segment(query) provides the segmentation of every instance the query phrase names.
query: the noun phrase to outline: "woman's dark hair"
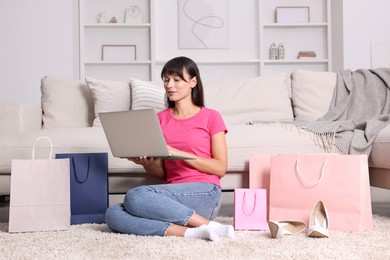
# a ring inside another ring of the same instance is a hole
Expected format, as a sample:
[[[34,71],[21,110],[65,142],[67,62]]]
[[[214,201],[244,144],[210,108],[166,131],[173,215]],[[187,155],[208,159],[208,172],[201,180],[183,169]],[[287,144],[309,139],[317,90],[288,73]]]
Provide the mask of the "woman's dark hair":
[[[191,93],[192,101],[195,105],[200,107],[204,107],[204,100],[203,87],[198,67],[194,61],[189,58],[181,56],[182,57],[177,57],[170,60],[165,64],[161,72],[161,77],[164,81],[164,76],[171,75],[175,75],[179,76],[182,80],[187,81],[184,77],[183,73],[183,69],[185,69],[191,78],[196,77],[197,81],[197,85],[193,88]],[[167,96],[167,102],[169,109],[175,106],[174,102],[169,100]]]

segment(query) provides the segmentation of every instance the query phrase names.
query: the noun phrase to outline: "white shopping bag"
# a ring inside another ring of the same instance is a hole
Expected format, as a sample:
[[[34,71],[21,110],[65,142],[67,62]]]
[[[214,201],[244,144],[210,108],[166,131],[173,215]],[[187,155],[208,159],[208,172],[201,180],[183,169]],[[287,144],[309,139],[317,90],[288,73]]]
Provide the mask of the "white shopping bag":
[[[10,207],[9,220],[9,232],[26,232],[37,231],[64,230],[69,228],[70,224],[70,168],[69,159],[51,159],[53,145],[51,141],[48,137],[40,137],[35,140],[32,151],[32,159],[28,160],[16,159],[12,160],[11,173]],[[49,159],[35,159],[35,148],[37,141],[44,138],[49,139],[51,147]]]

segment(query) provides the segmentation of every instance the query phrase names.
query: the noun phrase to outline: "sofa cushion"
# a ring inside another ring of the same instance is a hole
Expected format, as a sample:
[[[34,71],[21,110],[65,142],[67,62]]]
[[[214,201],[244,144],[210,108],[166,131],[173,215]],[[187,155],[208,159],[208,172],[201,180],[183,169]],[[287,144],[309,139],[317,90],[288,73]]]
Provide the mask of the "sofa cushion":
[[[292,81],[291,84],[292,103],[295,119],[302,120],[313,121],[323,116],[329,109],[333,94],[334,89],[336,85],[336,80],[337,74],[333,72],[317,72],[313,71],[297,70],[291,76]]]
[[[40,130],[42,126],[42,112],[41,107],[37,106],[33,106],[24,104],[8,103],[0,103],[0,117],[1,121],[0,128],[0,136],[4,135],[19,134]]]
[[[228,172],[240,172],[249,170],[249,161],[250,155],[266,153],[267,154],[292,153],[324,153],[324,149],[316,145],[316,141],[309,135],[299,130],[298,128],[286,125],[276,123],[274,124],[258,123],[260,124],[248,125],[228,125],[228,132],[226,136],[226,140],[228,147]]]
[[[43,128],[70,127],[87,127],[91,126],[94,118],[93,98],[89,89],[84,81],[76,80],[62,79],[50,76],[46,76],[41,79],[41,100]]]
[[[130,110],[131,106],[130,84],[126,81],[115,81],[103,80],[87,77],[85,80],[88,86],[92,93],[94,101],[94,105],[95,117],[93,122],[93,126],[101,126],[101,123],[98,114],[104,112],[123,111]]]
[[[111,153],[106,136],[102,127],[84,127],[80,128],[50,128],[24,134],[4,136],[0,136],[0,173],[10,173],[12,159],[32,159],[32,147],[36,138],[42,136],[47,136],[52,140],[53,146],[53,151],[52,158],[54,158],[56,153],[83,153],[104,152],[108,152],[109,172],[113,173],[144,172],[143,168],[125,159],[115,158]],[[47,159],[50,153],[49,142],[44,140],[38,142],[35,149],[35,159]]]
[[[51,128],[18,135],[0,136],[0,173],[10,173],[12,159],[30,159],[32,156],[32,147],[36,138],[42,136],[46,136],[51,138],[53,145],[53,153],[52,158],[54,158],[56,153],[81,153],[104,152],[108,152],[109,168],[109,173],[126,173],[130,172],[139,173],[145,172],[142,167],[126,160],[113,157],[108,144],[103,128],[99,127],[84,127],[80,128]],[[235,172],[248,171],[249,158],[251,154],[262,153],[278,153],[299,152],[303,153],[314,152],[323,152],[323,149],[317,146],[310,135],[306,135],[295,128],[291,128],[278,124],[257,124],[253,125],[232,125],[228,126],[229,133],[226,136],[228,148],[228,172]],[[37,144],[35,151],[35,159],[44,159],[48,157],[50,151],[48,142],[44,140]]]
[[[222,115],[227,124],[244,124],[249,122],[272,121],[293,121],[293,114],[289,94],[288,84],[289,80],[288,74],[284,73],[280,73],[272,75],[259,77],[231,80],[204,84],[205,106],[218,110]]]
[[[131,109],[134,110],[153,108],[157,111],[161,111],[166,108],[165,95],[165,91],[163,87],[162,83],[152,82],[148,82],[140,80],[135,78],[130,78],[131,92]]]
[[[381,130],[373,141],[372,148],[369,160],[370,167],[382,168],[386,169],[390,169],[390,161],[388,156],[390,153],[390,125],[388,125]]]

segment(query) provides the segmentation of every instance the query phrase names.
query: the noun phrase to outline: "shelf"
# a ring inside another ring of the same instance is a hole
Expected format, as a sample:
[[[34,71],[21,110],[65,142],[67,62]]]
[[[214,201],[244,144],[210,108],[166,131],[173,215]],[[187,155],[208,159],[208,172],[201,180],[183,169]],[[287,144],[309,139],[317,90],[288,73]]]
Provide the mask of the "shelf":
[[[312,1],[308,0],[282,0],[276,1],[260,0],[250,1],[243,4],[232,0],[229,4],[230,8],[239,8],[239,12],[231,16],[232,21],[240,18],[238,14],[251,12],[245,21],[246,25],[245,29],[231,26],[232,34],[239,36],[232,39],[228,49],[179,49],[178,44],[179,32],[171,35],[171,25],[177,25],[179,19],[177,9],[181,1],[171,1],[166,2],[154,0],[139,0],[135,1],[144,7],[144,24],[125,24],[122,15],[123,9],[135,0],[123,0],[116,2],[101,0],[79,0],[79,15],[80,77],[90,76],[95,77],[102,75],[112,79],[125,77],[130,74],[145,80],[159,79],[160,69],[168,60],[176,55],[193,57],[198,64],[203,66],[207,71],[206,75],[211,78],[228,77],[232,78],[267,75],[282,70],[291,70],[301,67],[330,71],[332,63],[331,24],[331,0]],[[313,7],[310,15],[312,23],[274,23],[274,10],[280,4],[305,5]],[[121,50],[115,52],[118,62],[112,57],[101,62],[101,46],[107,42],[114,44],[130,43],[137,46],[137,60],[120,56]],[[269,60],[269,48],[273,42],[285,44],[286,50],[285,60]],[[114,15],[119,18],[120,23],[96,23],[95,14],[102,10],[107,11],[110,17]],[[297,53],[302,50],[312,50],[319,54],[320,58],[301,60],[297,59]],[[251,39],[241,44],[240,39]]]
[[[199,64],[208,65],[206,64],[215,65],[222,64],[220,65],[227,64],[225,65],[232,64],[255,64],[260,63],[260,60],[256,59],[254,60],[237,60],[215,61],[208,61],[196,60],[196,63]],[[158,64],[164,64],[167,62],[165,61],[159,60],[155,62]]]
[[[108,65],[144,65],[151,64],[151,61],[87,61],[89,62],[84,62],[85,65],[105,66]]]
[[[305,60],[301,60],[298,59],[294,60],[266,60],[265,59],[264,64],[315,64],[324,63],[328,63],[328,60],[326,59],[321,59]]]
[[[264,28],[269,29],[275,29],[292,28],[324,28],[328,26],[328,23],[297,23],[285,24],[275,23],[272,23],[268,24],[264,24]]]
[[[119,29],[129,29],[146,28],[150,28],[151,26],[151,24],[150,23],[140,24],[134,24],[116,23],[109,23],[101,24],[98,23],[94,24],[84,24],[84,28],[97,29],[112,29],[110,28]]]
[[[281,0],[276,2],[265,0],[260,0],[263,8],[262,14],[266,14],[259,23],[260,28],[259,35],[260,48],[259,48],[261,63],[261,74],[266,73],[270,73],[281,70],[290,69],[295,69],[301,67],[305,67],[305,69],[311,69],[328,71],[332,71],[332,53],[331,0],[309,1],[311,0],[293,1]],[[299,6],[298,2],[303,6],[310,6],[310,14],[311,22],[279,23],[275,22],[274,12],[277,7],[282,3],[286,5]],[[277,46],[283,42],[285,49],[285,59],[281,60],[270,60],[270,48],[274,42]],[[297,54],[302,50],[312,50],[320,55],[313,59],[298,59]]]
[[[79,18],[79,78],[85,78],[86,76],[93,77],[105,77],[113,80],[126,78],[129,74],[141,79],[150,80],[154,67],[153,54],[153,26],[154,12],[153,10],[154,0],[136,0],[137,4],[143,9],[143,19],[137,23],[125,23],[126,17],[125,11],[127,6],[134,4],[134,0],[109,1],[103,0],[78,0],[79,6],[78,12]],[[136,46],[134,55],[130,49],[119,48],[107,50],[107,54],[102,61],[102,45],[127,45],[127,44]],[[95,16],[101,12],[105,12],[107,17],[116,17],[119,23],[99,23]]]

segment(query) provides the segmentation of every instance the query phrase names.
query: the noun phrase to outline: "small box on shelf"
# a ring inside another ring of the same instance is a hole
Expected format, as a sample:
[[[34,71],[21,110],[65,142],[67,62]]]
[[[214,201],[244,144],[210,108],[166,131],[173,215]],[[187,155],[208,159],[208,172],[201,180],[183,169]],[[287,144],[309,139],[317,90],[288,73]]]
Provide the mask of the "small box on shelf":
[[[314,59],[316,58],[316,54],[315,51],[301,51],[298,53],[298,57],[296,58],[301,59]]]

